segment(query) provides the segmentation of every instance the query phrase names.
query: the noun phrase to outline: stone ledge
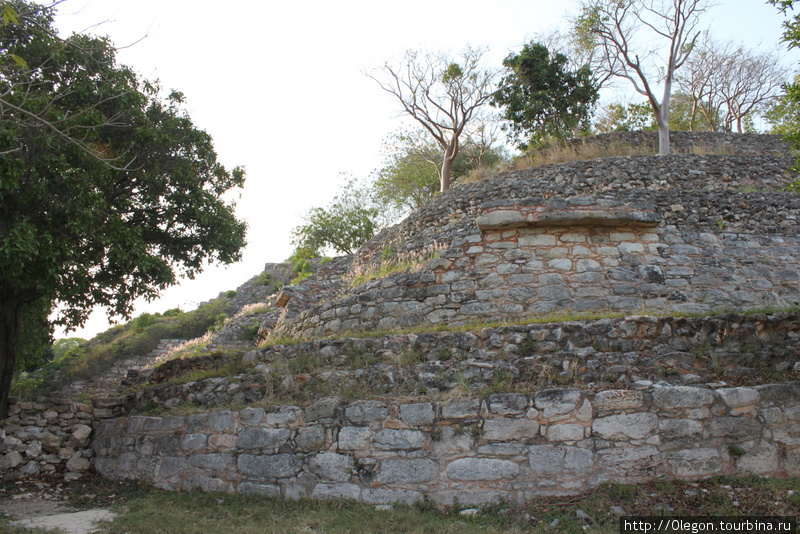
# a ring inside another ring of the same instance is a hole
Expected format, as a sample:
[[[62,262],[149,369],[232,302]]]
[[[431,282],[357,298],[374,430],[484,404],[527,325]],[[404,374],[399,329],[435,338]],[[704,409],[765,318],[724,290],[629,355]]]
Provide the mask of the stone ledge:
[[[575,209],[553,210],[546,207],[539,207],[531,209],[499,209],[487,212],[477,218],[477,226],[482,231],[502,230],[511,228],[538,227],[591,226],[636,226],[653,227],[658,225],[662,220],[660,215],[652,211],[629,209]]]

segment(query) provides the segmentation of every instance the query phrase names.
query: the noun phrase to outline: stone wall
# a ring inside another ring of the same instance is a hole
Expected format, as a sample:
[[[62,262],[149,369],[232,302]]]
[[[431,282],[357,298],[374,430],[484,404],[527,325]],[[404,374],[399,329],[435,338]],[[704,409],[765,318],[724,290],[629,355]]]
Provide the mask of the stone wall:
[[[343,401],[333,398],[322,399],[305,409],[288,405],[269,412],[262,408],[160,417],[130,416],[98,422],[94,442],[95,468],[106,477],[144,480],[162,488],[254,493],[290,498],[347,498],[371,503],[414,502],[427,496],[440,503],[483,504],[503,500],[515,502],[542,495],[576,494],[606,481],[639,482],[656,477],[697,478],[723,474],[800,476],[800,382],[774,385],[712,389],[684,386],[646,386],[623,390],[549,389],[529,394],[504,394],[430,402]]]
[[[11,399],[9,410],[9,417],[0,423],[0,475],[7,480],[42,474],[63,474],[66,480],[74,480],[80,477],[83,472],[90,468],[90,463],[93,453],[90,443],[94,415],[92,407],[85,404],[67,401],[59,402],[24,402],[18,403]]]

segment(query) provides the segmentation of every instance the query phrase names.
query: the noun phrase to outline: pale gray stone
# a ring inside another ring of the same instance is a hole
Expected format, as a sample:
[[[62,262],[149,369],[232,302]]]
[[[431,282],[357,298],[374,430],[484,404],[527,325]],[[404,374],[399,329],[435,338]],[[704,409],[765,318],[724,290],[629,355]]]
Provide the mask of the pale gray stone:
[[[712,448],[701,448],[697,449],[691,449],[673,452],[666,455],[666,461],[673,475],[680,478],[687,477],[706,476],[718,474],[722,466],[722,459],[716,449]]]
[[[345,410],[345,415],[348,420],[353,423],[361,423],[382,421],[388,418],[389,409],[387,405],[383,403],[372,401],[358,401],[349,404]]]
[[[614,479],[633,478],[640,479],[649,478],[657,474],[661,462],[658,450],[651,446],[632,446],[630,447],[622,447],[600,450],[595,456],[597,466],[603,471],[609,473]]]
[[[67,443],[67,445],[77,449],[84,448],[88,446],[90,435],[91,437],[92,429],[89,425],[76,425],[73,430]]]
[[[472,417],[477,417],[480,407],[480,401],[477,399],[455,399],[442,404],[442,417],[446,419],[460,419]]]
[[[593,401],[594,407],[598,412],[631,410],[639,410],[644,407],[644,395],[642,391],[626,390],[605,390],[597,393]]]
[[[501,419],[489,419],[484,422],[482,439],[489,441],[521,441],[537,437],[539,426],[536,421],[527,419],[517,419],[503,418]]]
[[[723,438],[726,442],[739,441],[756,438],[761,436],[762,428],[760,423],[753,419],[746,417],[719,417],[709,421],[707,425],[708,430],[711,436]]]
[[[233,469],[234,463],[234,459],[232,455],[228,453],[214,453],[210,454],[195,454],[188,457],[189,463],[192,467],[200,469],[212,471],[219,473],[225,472]]]
[[[547,426],[546,436],[548,440],[561,442],[562,441],[577,441],[584,438],[584,427],[580,425],[572,423],[568,423],[564,424],[556,424]]]
[[[183,450],[192,451],[197,451],[202,449],[206,446],[207,442],[207,437],[205,434],[196,433],[192,434],[187,434],[181,438],[180,446]]]
[[[671,387],[656,387],[653,392],[653,400],[656,407],[664,409],[693,408],[698,408],[711,405],[714,399],[713,393],[709,390],[688,386],[673,386]]]
[[[427,459],[385,459],[380,461],[376,481],[382,484],[389,484],[398,483],[402,484],[413,483],[420,483],[432,481],[437,477],[438,473],[437,465],[434,461]]]
[[[254,428],[246,427],[241,430],[238,437],[237,446],[242,449],[277,449],[288,441],[291,436],[291,431],[287,429],[261,428]]]
[[[415,426],[432,424],[435,419],[435,412],[431,403],[415,403],[413,404],[401,404],[399,407],[399,419],[408,425]]]
[[[489,396],[488,405],[490,412],[500,415],[511,415],[522,414],[528,409],[529,403],[528,396],[515,393],[507,393],[505,394],[494,394]]]
[[[658,418],[655,414],[648,412],[636,412],[628,414],[619,414],[595,419],[592,425],[593,434],[603,439],[615,441],[625,441],[629,439],[634,439],[639,440],[646,439],[655,433],[658,428]]]
[[[734,388],[721,388],[716,390],[715,393],[720,396],[725,404],[730,408],[738,408],[753,405],[759,402],[760,396],[757,390],[751,388],[741,387]]]
[[[552,477],[559,475],[576,476],[590,476],[594,461],[592,452],[583,448],[559,445],[535,445],[530,447],[528,452],[530,468],[534,475]]]
[[[664,440],[672,440],[689,439],[694,440],[702,438],[703,428],[700,422],[690,419],[663,419],[659,421],[659,435]]]
[[[247,426],[256,426],[260,424],[263,420],[265,414],[265,410],[263,408],[249,407],[239,412],[239,416],[241,423]]]
[[[17,451],[11,451],[3,456],[2,461],[0,464],[0,469],[5,470],[13,469],[19,466],[24,460],[22,455]]]
[[[237,463],[240,473],[246,476],[271,479],[287,478],[296,475],[302,468],[302,462],[298,457],[292,454],[261,455],[241,454],[238,458]]]
[[[546,419],[551,419],[563,416],[577,409],[582,401],[582,391],[575,389],[550,389],[537,392],[534,398],[535,407],[542,412],[542,416]]]
[[[349,480],[353,473],[355,468],[353,460],[351,456],[329,452],[325,452],[312,457],[308,462],[309,468],[314,473],[324,479],[340,482],[344,482]]]
[[[364,450],[368,448],[373,432],[367,427],[358,427],[348,426],[343,428],[339,431],[338,442],[338,448],[341,450]]]
[[[448,464],[446,471],[448,477],[453,480],[466,481],[471,481],[509,479],[516,477],[520,470],[519,465],[508,460],[477,458],[462,458],[453,461]]]
[[[66,463],[66,467],[69,471],[74,472],[83,472],[89,469],[91,464],[88,459],[78,456],[71,459]]]
[[[156,470],[156,477],[160,479],[168,478],[174,476],[187,470],[188,466],[188,463],[186,459],[181,457],[163,457],[160,461]]]
[[[406,490],[400,490],[381,488],[368,488],[362,490],[361,497],[362,501],[369,504],[390,503],[402,503],[408,505],[414,504],[423,500],[424,498],[421,492]]]
[[[779,466],[779,451],[777,446],[773,443],[763,441],[759,441],[749,447],[745,447],[746,453],[742,456],[734,459],[736,468],[739,473],[745,475],[768,475],[777,471]]]
[[[415,430],[383,429],[374,434],[373,441],[375,447],[382,450],[405,450],[418,449],[423,447],[425,443],[425,436],[423,432]]]
[[[326,435],[324,427],[320,425],[311,425],[298,430],[295,440],[296,445],[300,450],[309,451],[321,449],[326,445]]]

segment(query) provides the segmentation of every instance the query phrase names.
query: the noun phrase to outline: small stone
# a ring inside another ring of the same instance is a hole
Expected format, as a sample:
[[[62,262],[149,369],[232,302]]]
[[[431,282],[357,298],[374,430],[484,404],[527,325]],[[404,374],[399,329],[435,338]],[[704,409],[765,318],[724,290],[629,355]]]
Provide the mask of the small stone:
[[[617,506],[611,506],[609,510],[611,514],[618,516],[623,516],[627,515],[626,511],[621,507]]]
[[[394,509],[393,505],[389,504],[380,504],[382,505],[377,505],[375,508],[376,511],[388,511],[390,512],[394,510]]]
[[[459,515],[469,517],[473,517],[479,515],[480,511],[478,509],[474,508],[469,508],[471,509],[466,509],[459,512]]]
[[[584,521],[589,522],[593,522],[593,520],[591,516],[582,510],[577,508],[576,513],[576,517],[581,520]]]
[[[79,457],[74,457],[67,462],[66,466],[69,471],[74,472],[82,472],[88,470],[90,466],[90,463],[88,459],[78,456]]]

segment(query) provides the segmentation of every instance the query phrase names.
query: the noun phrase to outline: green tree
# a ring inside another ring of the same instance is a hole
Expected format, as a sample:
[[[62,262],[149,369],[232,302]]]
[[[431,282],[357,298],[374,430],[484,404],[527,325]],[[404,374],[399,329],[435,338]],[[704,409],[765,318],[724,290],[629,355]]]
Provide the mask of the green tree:
[[[222,199],[227,192],[244,184],[244,172],[239,167],[230,172],[218,163],[210,135],[196,128],[181,106],[183,96],[175,91],[164,101],[156,85],[140,81],[133,71],[116,63],[116,50],[107,39],[81,35],[57,38],[51,10],[19,0],[3,4],[14,11],[0,27],[0,274],[0,419],[7,414],[7,394],[20,351],[22,319],[37,306],[57,304],[56,323],[71,327],[81,326],[94,306],[105,306],[113,316],[128,316],[136,298],[153,299],[180,276],[193,277],[209,262],[229,263],[239,259],[247,226],[235,217],[233,204]]]
[[[423,130],[403,131],[392,133],[384,143],[386,158],[386,164],[374,173],[372,186],[376,202],[387,214],[387,224],[406,211],[420,208],[439,192],[439,182],[441,159],[441,152],[438,146],[427,137]],[[503,151],[494,144],[496,140],[493,135],[487,134],[482,137],[470,137],[463,145],[451,168],[452,180],[457,183],[459,179],[475,169],[495,167],[507,159]]]
[[[771,127],[769,133],[787,136],[800,131],[800,77],[796,77],[794,83],[788,84],[784,87],[784,93],[778,97],[766,111],[764,117]]]
[[[631,103],[626,106],[621,103],[611,103],[603,109],[598,115],[595,126],[598,133],[603,133],[619,131],[632,131],[653,130],[657,129],[652,109],[648,104],[642,103]]]
[[[341,191],[326,208],[314,207],[305,215],[305,222],[292,230],[292,244],[296,247],[293,256],[298,256],[304,259],[319,256],[324,250],[328,249],[345,254],[352,254],[375,234],[378,224],[379,210],[371,205],[369,193],[357,185],[354,180],[350,180]]]
[[[561,53],[551,54],[544,44],[530,42],[525,45],[519,54],[510,54],[503,62],[506,72],[492,98],[492,105],[504,108],[503,117],[510,122],[511,131],[515,140],[523,150],[531,146],[536,146],[548,141],[566,139],[589,129],[589,117],[598,97],[598,91],[588,67],[583,67],[573,72],[568,68],[568,59]]]
[[[385,63],[380,76],[370,75],[385,91],[393,95],[400,103],[404,111],[430,134],[441,150],[440,191],[446,191],[451,186],[451,169],[462,145],[462,137],[477,120],[480,109],[492,96],[494,74],[481,68],[479,64],[484,51],[467,48],[456,61],[444,55],[424,54],[409,50],[400,64]]]

